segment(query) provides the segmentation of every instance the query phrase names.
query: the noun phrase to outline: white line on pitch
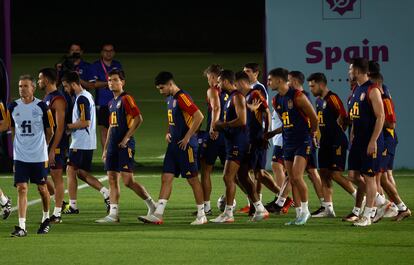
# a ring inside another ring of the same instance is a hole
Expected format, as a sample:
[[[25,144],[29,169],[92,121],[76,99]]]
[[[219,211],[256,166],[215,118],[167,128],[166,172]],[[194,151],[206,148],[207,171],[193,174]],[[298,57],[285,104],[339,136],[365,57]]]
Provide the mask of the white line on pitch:
[[[30,206],[41,202],[41,199],[35,199],[37,200],[32,200],[27,203],[27,206]],[[90,186],[86,183],[78,186],[78,190],[83,189]],[[102,182],[107,180],[108,178],[109,177],[105,176],[97,179],[101,182]],[[13,212],[17,210],[19,208],[16,206],[14,207],[12,207],[11,211]],[[64,193],[68,193],[68,192],[67,188]],[[52,199],[55,196],[51,196]]]

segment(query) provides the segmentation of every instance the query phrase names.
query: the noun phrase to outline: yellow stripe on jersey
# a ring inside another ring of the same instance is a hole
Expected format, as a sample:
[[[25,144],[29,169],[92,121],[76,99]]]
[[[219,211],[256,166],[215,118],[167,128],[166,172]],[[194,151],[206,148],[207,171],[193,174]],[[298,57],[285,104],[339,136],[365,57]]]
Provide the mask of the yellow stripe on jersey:
[[[131,107],[132,108],[136,108],[136,104],[134,100],[130,95],[126,95],[125,98],[126,98],[128,102]]]
[[[193,117],[187,113],[188,112],[183,111],[183,115],[187,126],[189,127],[187,128],[191,128],[191,127],[193,123]]]
[[[132,127],[134,119],[131,115],[127,115],[126,117],[127,123],[127,127],[130,128]]]
[[[191,102],[185,94],[180,94],[180,96],[181,98],[188,107],[192,105],[192,104]]]
[[[0,102],[0,112],[2,116],[2,119],[6,121],[4,122],[7,122],[7,116],[5,108],[2,102]]]
[[[48,110],[47,111],[47,115],[49,123],[49,124],[50,127],[53,133],[54,129],[53,129],[55,125],[52,113],[50,109]]]
[[[336,108],[336,109],[340,110],[340,106],[338,101],[336,97],[332,95],[330,97]]]
[[[385,105],[388,113],[391,114],[393,113],[392,107],[390,102],[387,98],[386,100],[384,100]]]
[[[394,129],[390,128],[386,128],[386,130],[390,133],[393,138],[395,138],[394,131]]]
[[[81,121],[85,121],[85,108],[84,104],[80,104],[79,106],[81,114],[80,112],[80,119]]]
[[[188,149],[188,153],[189,161],[190,163],[194,163],[194,157],[193,150],[190,146]]]

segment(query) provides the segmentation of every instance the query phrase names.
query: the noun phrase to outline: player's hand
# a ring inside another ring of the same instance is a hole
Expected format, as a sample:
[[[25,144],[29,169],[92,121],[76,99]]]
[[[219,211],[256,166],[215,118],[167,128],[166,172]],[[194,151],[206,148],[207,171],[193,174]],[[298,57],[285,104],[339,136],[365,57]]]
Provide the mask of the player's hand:
[[[267,150],[270,146],[270,143],[268,139],[264,138],[263,137],[262,143],[262,147]]]
[[[102,160],[105,162],[106,161],[107,151],[103,151],[102,156]]]
[[[313,136],[312,138],[313,144],[315,148],[319,148],[320,146],[319,147],[319,142],[316,136]]]
[[[171,143],[171,134],[169,133],[167,133],[165,137],[165,138],[167,142],[167,143]]]
[[[376,154],[377,152],[377,145],[376,141],[370,141],[367,148],[367,154],[368,156],[372,156]]]
[[[130,140],[128,139],[123,139],[119,144],[118,146],[121,148],[126,148],[127,146],[127,142]]]
[[[210,137],[212,140],[216,140],[218,138],[219,134],[219,132],[214,130],[210,129],[209,133]]]
[[[219,131],[225,128],[225,123],[222,121],[219,120],[217,121],[213,124],[213,128],[215,131]]]
[[[50,167],[51,166],[55,166],[55,150],[53,150],[51,149],[49,153],[48,159]]]
[[[183,139],[178,142],[179,148],[183,150],[186,150],[187,144],[188,146],[189,138],[185,137]]]
[[[251,104],[247,104],[247,107],[253,112],[257,110],[261,106],[262,102],[258,99],[254,99]]]

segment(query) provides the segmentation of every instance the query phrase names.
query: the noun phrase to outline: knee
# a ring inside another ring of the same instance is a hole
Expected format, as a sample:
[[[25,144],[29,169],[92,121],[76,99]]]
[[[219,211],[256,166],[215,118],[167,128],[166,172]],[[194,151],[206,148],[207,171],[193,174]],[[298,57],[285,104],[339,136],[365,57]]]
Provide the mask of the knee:
[[[39,185],[37,186],[38,192],[42,194],[47,192],[48,190],[47,191],[47,186],[45,185]]]
[[[17,189],[18,193],[22,194],[27,193],[28,189],[26,185],[17,185]]]
[[[124,182],[125,187],[130,188],[132,188],[134,183],[135,182],[131,179],[128,180]]]

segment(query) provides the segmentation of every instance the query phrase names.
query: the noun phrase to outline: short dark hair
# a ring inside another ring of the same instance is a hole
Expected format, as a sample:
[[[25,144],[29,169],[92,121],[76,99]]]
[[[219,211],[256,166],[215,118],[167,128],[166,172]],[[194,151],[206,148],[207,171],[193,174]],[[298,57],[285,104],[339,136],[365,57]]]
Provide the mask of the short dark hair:
[[[125,80],[125,72],[123,70],[119,69],[112,69],[108,74],[108,76],[118,75],[121,80]]]
[[[34,78],[31,75],[27,74],[23,74],[25,75],[21,75],[19,78],[19,81],[26,80],[27,80],[31,81],[34,87],[36,87],[36,82]]]
[[[294,78],[298,80],[301,85],[303,85],[304,81],[305,81],[305,77],[303,73],[299,71],[290,71],[289,74],[290,75]]]
[[[308,82],[313,81],[317,83],[322,83],[327,84],[327,80],[325,75],[322,73],[318,72],[316,73],[312,73],[307,79]]]
[[[41,73],[45,78],[49,80],[49,82],[54,83],[58,82],[57,81],[57,73],[56,69],[52,68],[44,68],[40,70],[39,69],[39,74]]]
[[[375,73],[373,73],[369,75],[369,77],[371,80],[375,79],[373,80],[378,80],[382,85],[383,81],[383,77],[381,73],[377,72]]]
[[[244,65],[245,68],[249,68],[250,69],[254,72],[259,72],[259,65],[258,63],[250,62],[252,63],[248,63]]]
[[[174,80],[174,78],[172,72],[162,71],[155,77],[155,85],[163,85],[172,80],[173,82]]]
[[[282,79],[282,80],[286,82],[288,81],[288,77],[289,71],[287,69],[281,68],[274,68],[276,69],[272,69],[269,73],[269,75],[273,76],[274,77],[278,77]]]
[[[75,71],[69,71],[71,72],[66,72],[63,76],[61,81],[64,82],[64,81],[68,83],[77,83],[75,84],[80,85],[80,78],[79,74]]]
[[[221,65],[217,64],[213,64],[209,66],[204,70],[204,76],[207,76],[207,74],[214,74],[219,75],[222,70],[223,72],[223,67]]]
[[[380,73],[380,66],[378,62],[372,60],[370,61],[369,62],[369,73],[371,74]]]
[[[367,74],[369,70],[369,63],[367,59],[365,58],[355,58],[351,60],[352,67],[357,69],[364,74]]]
[[[235,74],[235,79],[236,81],[240,80],[244,80],[249,81],[249,77],[244,71],[240,71]]]
[[[233,71],[229,70],[225,70],[221,71],[221,72],[219,76],[222,80],[227,80],[232,84],[234,83],[235,79],[235,75]]]

